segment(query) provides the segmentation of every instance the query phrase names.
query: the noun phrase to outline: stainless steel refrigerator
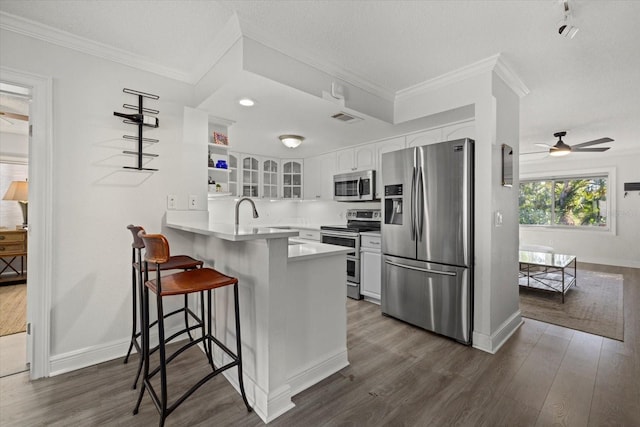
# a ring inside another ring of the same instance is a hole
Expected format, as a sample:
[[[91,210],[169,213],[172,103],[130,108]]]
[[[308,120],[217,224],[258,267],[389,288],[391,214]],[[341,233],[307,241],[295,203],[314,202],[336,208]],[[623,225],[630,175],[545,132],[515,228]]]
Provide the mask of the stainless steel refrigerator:
[[[471,344],[473,295],[473,267],[474,141],[469,139],[461,139],[385,153],[382,157],[382,180],[384,188],[382,235],[382,250],[383,254],[381,304],[383,313],[423,328],[452,338],[464,344]]]

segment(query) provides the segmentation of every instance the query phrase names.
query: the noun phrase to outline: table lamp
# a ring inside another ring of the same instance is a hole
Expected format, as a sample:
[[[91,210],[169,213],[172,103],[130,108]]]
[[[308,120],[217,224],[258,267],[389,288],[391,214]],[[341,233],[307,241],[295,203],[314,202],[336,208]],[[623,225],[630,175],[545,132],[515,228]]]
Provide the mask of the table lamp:
[[[3,200],[11,200],[18,201],[22,210],[23,217],[23,221],[22,228],[25,229],[27,228],[28,212],[27,214],[28,194],[28,183],[25,179],[25,181],[12,181],[8,189],[3,198]]]

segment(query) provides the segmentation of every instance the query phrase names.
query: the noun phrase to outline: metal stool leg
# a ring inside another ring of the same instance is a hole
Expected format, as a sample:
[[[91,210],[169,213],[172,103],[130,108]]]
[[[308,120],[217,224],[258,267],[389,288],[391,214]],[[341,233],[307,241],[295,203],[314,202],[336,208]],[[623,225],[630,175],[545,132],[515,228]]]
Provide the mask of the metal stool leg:
[[[138,312],[136,297],[136,272],[134,267],[135,259],[135,247],[132,250],[132,301],[133,299],[132,308],[132,331],[130,344],[126,355],[123,363],[126,364],[132,351],[137,335],[137,310]]]
[[[235,321],[236,325],[236,335],[237,353],[238,363],[237,367],[238,371],[238,380],[241,393],[243,400],[248,411],[251,412],[252,410],[248,402],[245,391],[243,381],[242,363],[241,342],[240,321],[239,306],[238,285],[236,282],[233,287],[234,291]]]
[[[141,315],[143,320],[143,324],[141,332],[142,342],[142,358],[144,361],[144,372],[142,384],[133,413],[135,416],[138,412],[146,387],[146,382],[149,375],[149,316],[148,311],[149,299],[148,290],[145,286],[143,292],[144,297],[141,305],[142,309]]]

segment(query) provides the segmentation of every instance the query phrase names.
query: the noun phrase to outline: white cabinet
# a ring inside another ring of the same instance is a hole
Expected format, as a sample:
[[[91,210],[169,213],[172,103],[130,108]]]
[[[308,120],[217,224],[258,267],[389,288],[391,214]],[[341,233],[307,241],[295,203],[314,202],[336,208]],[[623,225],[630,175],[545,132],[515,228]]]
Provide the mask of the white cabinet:
[[[432,144],[444,141],[443,138],[442,128],[437,128],[420,132],[415,134],[409,135],[406,138],[406,147],[413,147]]]
[[[340,173],[376,169],[377,161],[374,144],[368,144],[353,148],[341,150],[336,152],[337,166],[337,172]]]
[[[287,159],[282,161],[282,197],[286,199],[302,199],[303,179],[303,161],[300,159]]]
[[[361,280],[361,294],[371,301],[379,303],[381,296],[381,238],[379,234],[377,235],[366,233],[361,233],[361,272],[360,276]]]
[[[306,229],[302,228],[298,230],[299,234],[298,238],[306,240],[309,240],[319,242],[320,240],[320,232],[319,230],[311,229]]]
[[[318,156],[310,157],[304,160],[304,195],[305,199],[318,200],[333,200],[333,176],[336,172],[336,153],[332,152]]]
[[[240,153],[228,152],[228,167],[229,171],[228,182],[228,191],[230,195],[237,196],[239,195],[239,181],[240,177],[239,166]]]
[[[382,181],[383,170],[382,155],[386,153],[404,149],[406,141],[404,136],[381,141],[375,144],[378,166],[376,170],[376,199],[382,199],[384,192]]]
[[[266,198],[274,199],[279,197],[279,182],[280,164],[278,160],[270,158],[261,158],[261,171],[262,175],[261,186],[262,190],[261,197]]]
[[[242,178],[240,195],[250,197],[259,197],[260,162],[258,158],[255,156],[243,154],[240,161]]]
[[[443,128],[443,141],[449,141],[458,139],[467,138],[475,139],[475,121],[469,121],[467,122],[459,123],[452,125]]]

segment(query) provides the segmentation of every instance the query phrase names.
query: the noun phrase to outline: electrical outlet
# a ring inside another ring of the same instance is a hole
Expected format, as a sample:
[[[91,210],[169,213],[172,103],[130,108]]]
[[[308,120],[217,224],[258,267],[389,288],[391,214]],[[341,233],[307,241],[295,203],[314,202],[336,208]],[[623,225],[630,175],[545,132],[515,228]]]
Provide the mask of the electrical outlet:
[[[189,209],[192,210],[197,210],[198,208],[198,199],[196,195],[189,195]]]
[[[174,195],[168,195],[167,198],[167,209],[170,210],[175,210],[177,207],[177,197]]]

